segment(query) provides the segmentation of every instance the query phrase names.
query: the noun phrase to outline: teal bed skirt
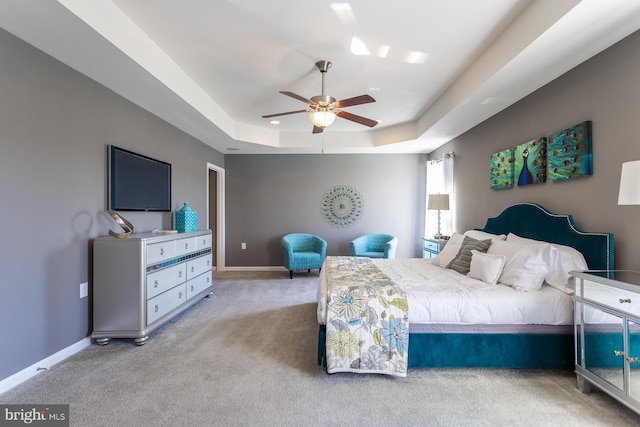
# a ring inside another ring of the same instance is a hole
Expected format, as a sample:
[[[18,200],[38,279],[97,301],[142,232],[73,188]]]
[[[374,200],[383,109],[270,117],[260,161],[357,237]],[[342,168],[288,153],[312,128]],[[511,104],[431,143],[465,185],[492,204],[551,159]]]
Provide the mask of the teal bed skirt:
[[[574,337],[572,333],[512,334],[490,333],[411,333],[409,339],[409,351],[408,364],[410,368],[436,368],[440,367],[453,368],[553,368],[572,369],[574,365]],[[326,367],[325,333],[326,327],[319,324],[318,349],[318,364]]]

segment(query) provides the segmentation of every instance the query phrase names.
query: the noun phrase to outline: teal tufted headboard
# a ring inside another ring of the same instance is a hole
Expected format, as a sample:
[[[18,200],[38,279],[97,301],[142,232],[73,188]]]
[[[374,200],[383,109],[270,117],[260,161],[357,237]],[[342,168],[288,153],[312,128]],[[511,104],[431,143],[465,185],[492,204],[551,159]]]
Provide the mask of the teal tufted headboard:
[[[573,247],[583,254],[590,270],[614,270],[614,237],[613,233],[582,232],[576,226],[571,215],[565,214],[553,214],[541,206],[533,203],[520,203],[508,207],[496,217],[488,218],[485,226],[479,230],[497,234],[507,234],[511,232],[519,236]]]

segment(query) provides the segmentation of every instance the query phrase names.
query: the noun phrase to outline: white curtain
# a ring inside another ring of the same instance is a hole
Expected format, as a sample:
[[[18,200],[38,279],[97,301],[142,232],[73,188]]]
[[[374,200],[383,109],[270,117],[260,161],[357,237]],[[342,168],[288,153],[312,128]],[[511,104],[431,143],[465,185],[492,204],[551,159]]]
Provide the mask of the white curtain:
[[[425,200],[428,205],[429,194],[449,194],[449,211],[440,210],[441,229],[441,233],[449,236],[452,234],[455,215],[454,172],[454,153],[450,152],[443,155],[442,159],[427,161],[426,166],[427,170],[426,177],[426,195]],[[425,209],[425,237],[431,238],[436,234],[438,226],[438,211]]]

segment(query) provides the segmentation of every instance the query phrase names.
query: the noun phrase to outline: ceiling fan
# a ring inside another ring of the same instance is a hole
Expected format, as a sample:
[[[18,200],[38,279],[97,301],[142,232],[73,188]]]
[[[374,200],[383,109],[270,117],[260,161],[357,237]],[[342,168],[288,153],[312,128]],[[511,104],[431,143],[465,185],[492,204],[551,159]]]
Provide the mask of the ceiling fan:
[[[304,97],[288,91],[280,91],[279,93],[286,95],[306,103],[310,107],[305,109],[261,116],[264,118],[270,118],[280,116],[306,112],[310,113],[309,118],[313,125],[313,129],[312,133],[322,133],[325,127],[330,126],[337,116],[369,127],[373,127],[377,125],[378,121],[370,119],[341,110],[342,108],[352,106],[368,103],[375,102],[375,99],[369,95],[362,95],[338,101],[333,97],[325,95],[325,86],[324,82],[326,73],[331,66],[331,62],[326,60],[322,60],[315,63],[322,76],[322,94],[308,99]]]

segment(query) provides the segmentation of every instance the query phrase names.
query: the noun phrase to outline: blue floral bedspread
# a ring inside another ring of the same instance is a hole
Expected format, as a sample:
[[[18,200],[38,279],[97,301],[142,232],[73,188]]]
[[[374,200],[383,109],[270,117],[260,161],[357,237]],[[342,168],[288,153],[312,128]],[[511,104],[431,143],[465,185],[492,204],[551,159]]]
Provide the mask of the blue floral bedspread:
[[[407,372],[409,332],[408,323],[408,304],[405,292],[375,266],[368,257],[327,257],[325,263],[325,271],[327,286],[327,314],[326,337],[327,369],[329,373],[345,372],[368,373],[377,373],[405,377]]]

